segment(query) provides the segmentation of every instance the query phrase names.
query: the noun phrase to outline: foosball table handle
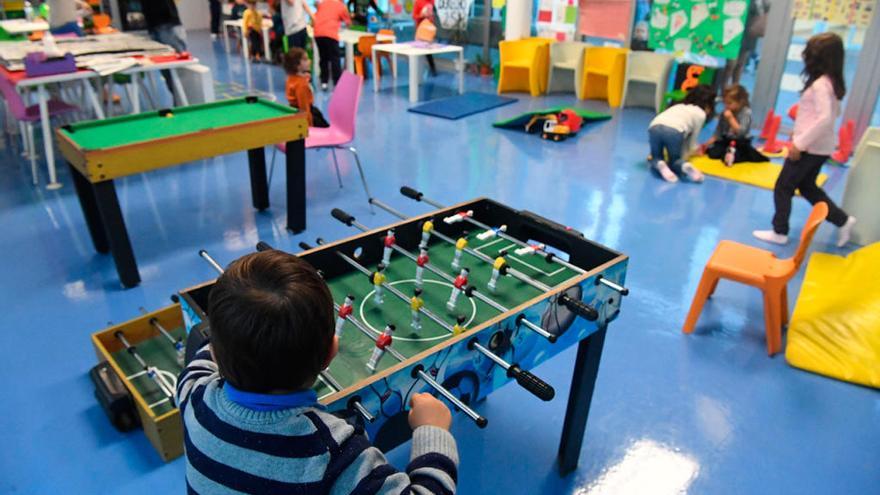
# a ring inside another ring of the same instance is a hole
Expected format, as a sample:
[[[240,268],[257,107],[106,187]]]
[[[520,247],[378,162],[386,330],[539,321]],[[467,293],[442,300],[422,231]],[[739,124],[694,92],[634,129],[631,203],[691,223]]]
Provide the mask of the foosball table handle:
[[[355,222],[355,217],[348,213],[338,208],[334,208],[331,212],[331,216],[346,225],[350,226]]]
[[[543,401],[549,401],[553,399],[555,395],[554,388],[530,372],[522,369],[517,365],[513,364],[507,371],[508,376],[515,379],[519,385]]]
[[[401,194],[412,199],[420,202],[422,198],[424,194],[408,186],[404,186],[400,188]]]
[[[577,300],[565,294],[560,297],[560,302],[577,315],[589,321],[593,321],[597,320],[599,315],[596,309],[579,300]]]
[[[262,252],[271,250],[275,249],[272,246],[267,243],[263,241],[259,241],[256,245],[256,249],[258,252]]]

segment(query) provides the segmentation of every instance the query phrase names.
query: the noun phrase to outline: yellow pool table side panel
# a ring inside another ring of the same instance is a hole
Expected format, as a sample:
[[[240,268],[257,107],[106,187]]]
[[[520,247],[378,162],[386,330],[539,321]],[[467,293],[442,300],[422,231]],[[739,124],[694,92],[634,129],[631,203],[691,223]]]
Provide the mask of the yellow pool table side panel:
[[[57,132],[61,154],[91,182],[95,183],[193,161],[306,138],[308,134],[308,124],[305,114],[297,114],[216,129],[212,129],[161,139],[142,142],[100,150],[83,150],[63,132]]]
[[[158,416],[149,407],[146,401],[113,358],[112,354],[123,349],[123,346],[115,336],[116,331],[122,331],[131,344],[136,346],[142,341],[158,336],[159,332],[148,322],[155,317],[166,329],[183,326],[182,313],[179,304],[174,304],[120,324],[112,326],[92,334],[92,341],[99,361],[107,361],[134,399],[143,430],[155,449],[166,462],[183,455],[183,433],[181,415],[177,408]]]

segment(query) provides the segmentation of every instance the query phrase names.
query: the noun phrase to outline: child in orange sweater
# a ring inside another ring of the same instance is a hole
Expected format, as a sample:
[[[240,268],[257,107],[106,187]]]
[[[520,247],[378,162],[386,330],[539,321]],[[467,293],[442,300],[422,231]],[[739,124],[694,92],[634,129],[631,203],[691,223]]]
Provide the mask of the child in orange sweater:
[[[310,127],[330,127],[328,123],[319,109],[313,105],[314,99],[311,87],[310,60],[305,50],[292,46],[284,58],[284,67],[287,74],[286,87],[286,94],[289,104],[306,114]]]

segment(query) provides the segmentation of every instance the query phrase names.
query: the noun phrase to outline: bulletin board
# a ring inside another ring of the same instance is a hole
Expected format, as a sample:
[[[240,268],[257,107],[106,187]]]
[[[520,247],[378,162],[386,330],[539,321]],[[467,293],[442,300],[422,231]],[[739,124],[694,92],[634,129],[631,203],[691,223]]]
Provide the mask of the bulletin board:
[[[749,8],[749,0],[653,0],[649,29],[649,48],[680,51],[729,59],[734,59],[738,56]]]
[[[584,36],[617,40],[624,44],[627,40],[632,17],[633,5],[632,0],[579,0],[579,16],[578,33]]]
[[[538,36],[554,39],[558,41],[569,41],[574,39],[578,17],[578,0],[538,0],[538,8],[536,26]]]

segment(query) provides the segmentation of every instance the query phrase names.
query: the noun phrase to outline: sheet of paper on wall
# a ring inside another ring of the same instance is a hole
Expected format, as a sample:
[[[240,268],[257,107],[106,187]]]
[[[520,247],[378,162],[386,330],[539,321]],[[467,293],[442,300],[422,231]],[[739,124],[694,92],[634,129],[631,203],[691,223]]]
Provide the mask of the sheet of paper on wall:
[[[686,13],[680,10],[672,13],[671,17],[670,34],[672,36],[676,36],[683,28],[687,26],[688,19]]]
[[[738,18],[725,19],[723,26],[723,34],[722,43],[726,45],[742,34],[744,30],[744,23]]]
[[[699,3],[693,5],[691,9],[690,24],[690,29],[694,29],[698,27],[701,23],[707,19],[709,15],[709,10],[706,4]]]

